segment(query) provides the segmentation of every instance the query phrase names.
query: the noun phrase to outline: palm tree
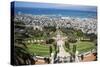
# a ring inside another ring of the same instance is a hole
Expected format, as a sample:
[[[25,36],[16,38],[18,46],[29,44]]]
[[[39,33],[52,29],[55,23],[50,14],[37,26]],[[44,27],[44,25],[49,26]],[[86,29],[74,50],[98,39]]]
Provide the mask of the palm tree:
[[[25,28],[25,24],[22,22],[14,22],[14,65],[24,65],[31,64],[35,64],[35,62],[33,58],[31,57],[33,57],[29,52],[27,48],[27,45],[25,44],[25,40],[30,37],[30,33],[29,35],[30,31],[29,33],[26,26]]]
[[[35,60],[33,59],[31,54],[30,56],[30,53],[27,52],[29,51],[25,50],[25,48],[17,46],[15,46],[15,51],[14,55],[15,63],[14,61],[15,65],[22,65],[33,64],[35,63],[31,62]]]

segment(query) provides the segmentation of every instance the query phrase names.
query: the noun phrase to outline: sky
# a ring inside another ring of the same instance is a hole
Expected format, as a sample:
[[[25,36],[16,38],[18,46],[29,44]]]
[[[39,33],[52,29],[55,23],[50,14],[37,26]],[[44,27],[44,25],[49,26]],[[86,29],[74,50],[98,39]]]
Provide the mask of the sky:
[[[86,6],[78,5],[64,4],[58,4],[50,3],[46,3],[32,2],[23,2],[15,1],[15,7],[24,7],[37,8],[50,8],[61,9],[74,10],[87,11],[91,11],[96,12],[97,11],[97,7],[95,6]]]

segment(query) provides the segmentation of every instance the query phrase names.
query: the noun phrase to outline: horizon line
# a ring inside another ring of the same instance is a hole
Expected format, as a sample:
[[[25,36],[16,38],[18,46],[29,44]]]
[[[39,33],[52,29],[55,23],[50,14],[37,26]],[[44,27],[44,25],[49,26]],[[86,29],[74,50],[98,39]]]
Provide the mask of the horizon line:
[[[47,3],[35,2],[31,2],[17,1],[12,1],[11,3],[11,7],[15,6],[13,7],[19,7],[32,8],[49,8],[60,9],[73,10],[86,11],[97,12],[97,6],[93,6],[81,5],[65,4],[51,3]]]

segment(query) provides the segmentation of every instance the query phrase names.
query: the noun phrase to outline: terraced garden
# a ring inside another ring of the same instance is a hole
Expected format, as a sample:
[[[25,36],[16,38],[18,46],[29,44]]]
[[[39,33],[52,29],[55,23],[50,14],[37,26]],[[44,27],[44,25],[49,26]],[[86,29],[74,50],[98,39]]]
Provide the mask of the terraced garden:
[[[76,50],[80,51],[78,52],[81,53],[82,53],[90,51],[95,48],[96,48],[96,47],[93,42],[85,41],[79,41],[75,43],[71,43],[71,44],[76,45]],[[72,51],[72,47],[71,45],[71,49]]]
[[[38,44],[32,44],[28,45],[29,52],[32,54],[34,54],[38,56],[49,57],[50,55],[50,49],[48,45],[46,45],[40,44],[42,45]],[[53,47],[53,46],[52,45],[52,47]],[[54,51],[54,48],[53,49]]]

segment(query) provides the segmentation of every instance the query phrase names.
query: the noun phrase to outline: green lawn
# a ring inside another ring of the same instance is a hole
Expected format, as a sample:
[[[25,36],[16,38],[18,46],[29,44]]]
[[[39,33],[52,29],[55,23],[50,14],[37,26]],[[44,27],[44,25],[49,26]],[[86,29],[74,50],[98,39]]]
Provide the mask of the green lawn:
[[[90,51],[90,50],[95,48],[94,43],[86,41],[84,42],[80,41],[76,43],[73,43],[77,45],[77,48],[76,49],[80,52],[78,53],[82,53],[85,52]]]
[[[36,55],[40,56],[49,57],[50,56],[49,51],[49,46],[44,45],[40,44],[41,45],[37,44],[31,44],[29,45],[28,46],[29,51],[32,55],[34,53]]]

